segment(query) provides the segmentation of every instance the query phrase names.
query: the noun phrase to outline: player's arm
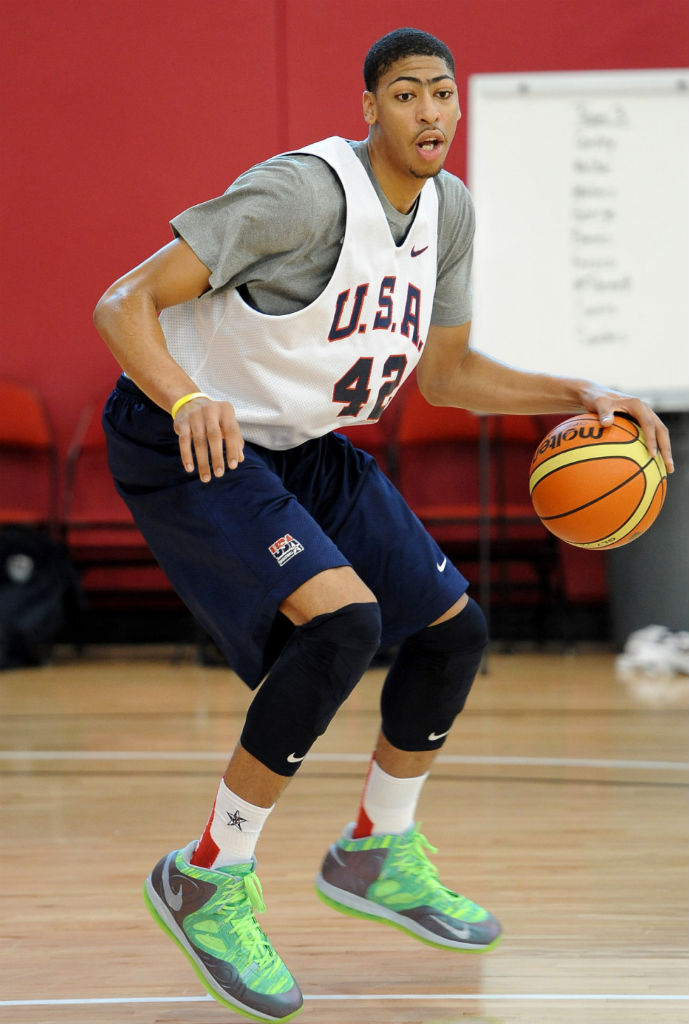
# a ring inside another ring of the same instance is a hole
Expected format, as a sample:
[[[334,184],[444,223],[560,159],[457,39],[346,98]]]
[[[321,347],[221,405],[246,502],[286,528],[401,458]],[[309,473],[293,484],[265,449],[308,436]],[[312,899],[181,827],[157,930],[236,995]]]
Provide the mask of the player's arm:
[[[162,309],[196,298],[208,290],[210,271],[183,240],[176,239],[112,284],[100,299],[94,312],[95,326],[123,370],[157,405],[169,412],[180,397],[199,390],[196,384],[169,354],[158,318]],[[199,398],[184,404],[175,417],[174,427],[179,437],[180,453],[186,470],[193,471],[195,457],[201,479],[207,482],[211,477],[211,467],[216,476],[222,475],[226,463],[233,470],[243,459],[243,443],[231,403]]]
[[[463,408],[478,413],[511,414],[539,414],[576,412],[585,409],[598,415],[603,426],[611,423],[614,411],[628,412],[640,425],[653,455],[659,449],[670,473],[674,470],[667,428],[649,406],[641,400],[598,385],[589,381],[526,371],[509,366],[471,348],[469,344],[470,322],[454,327],[431,326],[417,371],[419,389],[430,404]]]

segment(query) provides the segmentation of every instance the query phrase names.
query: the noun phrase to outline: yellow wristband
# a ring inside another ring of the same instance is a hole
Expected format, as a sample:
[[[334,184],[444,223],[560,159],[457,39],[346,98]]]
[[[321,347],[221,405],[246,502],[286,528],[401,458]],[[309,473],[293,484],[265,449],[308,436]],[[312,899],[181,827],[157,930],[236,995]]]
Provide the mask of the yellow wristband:
[[[175,402],[171,410],[171,416],[174,420],[180,409],[187,403],[199,397],[210,398],[207,394],[197,391],[184,395]]]

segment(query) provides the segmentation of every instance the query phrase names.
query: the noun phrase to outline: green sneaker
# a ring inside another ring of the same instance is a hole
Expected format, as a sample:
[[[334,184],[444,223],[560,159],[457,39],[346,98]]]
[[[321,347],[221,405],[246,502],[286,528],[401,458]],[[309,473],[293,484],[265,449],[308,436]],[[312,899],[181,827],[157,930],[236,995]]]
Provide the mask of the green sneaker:
[[[206,990],[221,1003],[255,1020],[287,1022],[301,1009],[303,1000],[298,986],[257,922],[254,913],[264,911],[261,887],[255,871],[255,862],[217,869],[205,869],[189,863],[197,843],[193,842],[183,850],[174,851],[160,860],[146,881],[144,897],[152,916],[177,943],[188,957]]]
[[[447,888],[439,881],[437,869],[427,857],[426,851],[438,852],[414,826],[402,834],[375,835],[355,840],[351,838],[353,827],[350,823],[336,844],[330,847],[316,880],[316,890],[321,899],[335,909],[355,916],[378,920],[397,927],[428,944],[448,949],[467,951],[485,951],[497,945],[501,932],[501,925],[490,913],[468,899]]]

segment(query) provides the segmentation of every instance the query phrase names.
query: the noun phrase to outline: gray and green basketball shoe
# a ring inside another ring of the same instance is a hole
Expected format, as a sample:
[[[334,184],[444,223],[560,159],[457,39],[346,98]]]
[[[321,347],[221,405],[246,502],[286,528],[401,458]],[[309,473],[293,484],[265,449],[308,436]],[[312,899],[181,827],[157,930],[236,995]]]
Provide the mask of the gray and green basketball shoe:
[[[316,891],[326,904],[344,913],[393,925],[430,945],[452,950],[480,952],[493,948],[499,941],[501,925],[490,913],[467,898],[447,888],[439,881],[437,869],[427,857],[426,851],[438,852],[413,825],[406,833],[369,836],[352,840],[353,825],[349,824],[338,842],[330,847],[316,880]]]
[[[205,988],[219,1002],[246,1016],[260,1021],[287,1022],[301,1009],[303,1000],[298,986],[256,920],[255,913],[265,909],[259,880],[255,872],[255,862],[217,869],[205,869],[189,863],[197,843],[193,842],[186,849],[174,851],[160,860],[146,881],[144,898],[153,917],[186,954]]]

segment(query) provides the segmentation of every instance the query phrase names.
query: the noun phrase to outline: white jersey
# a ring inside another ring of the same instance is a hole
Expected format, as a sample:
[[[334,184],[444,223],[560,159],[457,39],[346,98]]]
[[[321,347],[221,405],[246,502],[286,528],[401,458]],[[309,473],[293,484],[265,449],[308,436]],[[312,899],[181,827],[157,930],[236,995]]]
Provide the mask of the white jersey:
[[[430,325],[437,270],[438,199],[432,179],[422,189],[414,222],[402,245],[396,246],[379,200],[364,167],[345,140],[335,136],[301,150],[323,158],[337,174],[344,189],[347,211],[346,226],[340,255],[332,277],[320,295],[305,308],[285,315],[267,315],[249,306],[235,289],[225,289],[162,311],[160,320],[171,356],[186,370],[198,388],[216,399],[232,402],[245,440],[279,451],[352,423],[375,422],[418,361]]]

